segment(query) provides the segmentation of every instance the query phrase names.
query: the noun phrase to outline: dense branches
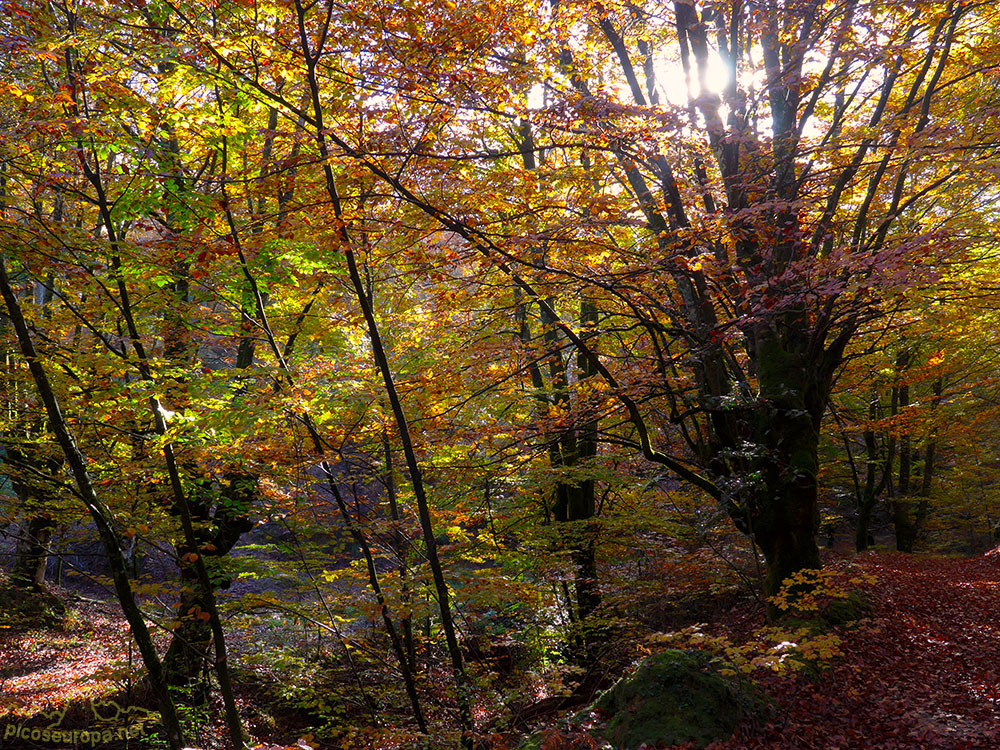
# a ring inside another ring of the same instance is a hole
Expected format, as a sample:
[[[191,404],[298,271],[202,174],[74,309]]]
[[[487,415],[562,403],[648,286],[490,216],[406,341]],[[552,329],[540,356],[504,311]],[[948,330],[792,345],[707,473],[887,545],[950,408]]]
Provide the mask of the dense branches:
[[[901,538],[924,523],[938,432],[879,422],[911,410],[919,388],[902,374],[923,356],[899,333],[945,306],[943,296],[977,266],[990,210],[996,130],[991,3],[798,0],[669,3],[360,2],[27,6],[4,20],[1,188],[7,306],[25,310],[17,335],[54,432],[58,400],[74,484],[111,545],[114,513],[147,512],[178,554],[186,620],[171,650],[196,666],[212,641],[235,746],[242,735],[227,672],[216,568],[257,519],[285,518],[297,502],[314,510],[322,493],[355,547],[420,733],[431,732],[413,626],[419,592],[427,590],[448,659],[462,742],[472,746],[474,679],[463,656],[463,580],[482,555],[452,551],[492,522],[496,503],[513,529],[533,528],[538,559],[551,555],[572,658],[584,661],[595,653],[586,621],[600,618],[603,499],[627,484],[635,494],[684,490],[721,509],[764,555],[768,595],[802,568],[817,568],[823,426],[845,366],[890,350],[896,379],[848,375],[865,402],[835,409],[857,499],[859,548],[878,496],[893,489]],[[947,407],[947,378],[926,366],[933,417]],[[85,485],[95,471],[121,484],[103,506]],[[48,500],[63,468],[52,463],[35,494]],[[43,292],[44,303],[17,302],[20,281]],[[354,491],[355,508],[344,499],[346,482],[376,483],[385,489]],[[290,490],[292,472],[323,480]],[[392,456],[398,448],[407,474],[397,482]],[[493,547],[518,546],[491,529]]]

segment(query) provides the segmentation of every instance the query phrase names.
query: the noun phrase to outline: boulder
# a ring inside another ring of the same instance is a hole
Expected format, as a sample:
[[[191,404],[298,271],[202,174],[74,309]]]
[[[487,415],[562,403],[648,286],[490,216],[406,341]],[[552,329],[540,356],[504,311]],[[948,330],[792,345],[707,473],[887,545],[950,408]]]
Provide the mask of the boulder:
[[[744,678],[730,672],[725,662],[705,652],[693,650],[669,650],[647,658],[634,671],[617,682],[594,703],[594,709],[611,718],[600,734],[616,748],[658,747],[689,743],[701,748],[717,739],[728,737],[742,721],[763,711],[765,704],[758,691]]]

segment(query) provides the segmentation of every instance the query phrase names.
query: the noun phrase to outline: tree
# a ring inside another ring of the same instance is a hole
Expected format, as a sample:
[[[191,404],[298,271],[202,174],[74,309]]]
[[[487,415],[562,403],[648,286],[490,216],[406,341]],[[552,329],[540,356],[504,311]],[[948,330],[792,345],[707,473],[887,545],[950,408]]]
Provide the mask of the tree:
[[[981,8],[954,2],[887,8],[874,3],[797,0],[760,6],[678,2],[667,16],[641,6],[541,6],[516,14],[487,3],[460,10],[414,9],[391,21],[380,8],[337,10],[338,30],[356,28],[373,56],[355,63],[324,55],[310,63],[324,84],[309,108],[259,74],[302,59],[290,46],[264,54],[265,40],[243,38],[239,55],[208,41],[208,53],[237,87],[316,129],[321,123],[339,159],[362,167],[429,222],[462,238],[492,272],[507,275],[603,382],[628,428],[616,437],[725,505],[740,528],[751,534],[767,559],[769,593],[797,569],[816,566],[818,438],[834,378],[849,340],[900,290],[934,277],[936,260],[958,252],[948,226],[929,221],[941,190],[959,175],[977,169],[974,123],[947,116],[967,93],[951,81],[976,75],[983,63],[953,53],[958,39],[974,38]],[[604,327],[635,332],[620,338],[623,355],[599,354],[548,302],[550,285],[573,286],[605,312]],[[664,74],[687,78],[687,108],[666,104],[659,80]],[[516,132],[529,122],[531,140],[506,157],[488,141],[504,131]],[[529,170],[511,161],[527,151],[551,156],[545,169]],[[547,91],[545,106],[511,108],[535,86]],[[468,30],[468,16],[503,18],[491,32]],[[340,45],[328,22],[306,32],[323,44]],[[712,89],[711,70],[727,71],[722,89]],[[348,110],[338,105],[352,90],[361,104]],[[540,240],[562,250],[539,259]],[[506,193],[482,188],[509,179]],[[457,52],[438,55],[445,38]],[[507,208],[513,196],[519,207],[515,221]],[[571,156],[586,151],[588,166]]]
[[[23,302],[28,333],[47,360],[46,383],[69,421],[88,472],[109,480],[103,499],[120,519],[103,532],[127,535],[141,503],[179,560],[182,613],[164,666],[173,683],[188,683],[211,645],[224,683],[225,645],[216,592],[224,557],[257,515],[266,517],[288,466],[316,476],[355,546],[419,730],[429,732],[413,624],[416,592],[430,591],[466,747],[473,743],[472,679],[462,651],[463,567],[478,555],[460,544],[485,525],[475,502],[519,518],[549,518],[571,570],[565,597],[578,627],[599,607],[599,498],[618,481],[607,467],[616,451],[643,457],[627,480],[662,491],[685,484],[722,507],[765,555],[767,594],[800,569],[818,567],[819,439],[837,377],[847,360],[884,336],[976,241],[962,212],[984,215],[994,123],[978,104],[990,59],[972,52],[987,28],[988,6],[940,0],[902,5],[848,0],[640,3],[333,3],[291,3],[38,6],[3,22],[14,47],[32,54],[4,60],[14,98],[4,124],[19,135],[2,147],[5,250],[12,269],[53,296],[44,309]],[[916,369],[925,352],[898,340],[889,379],[856,378],[866,394],[868,473],[857,481],[862,510],[875,502],[880,484],[896,488],[901,534],[924,511],[914,469],[932,465],[937,433],[904,422],[920,389],[935,389]],[[351,461],[383,479],[384,496],[346,493]],[[27,448],[45,456],[49,440],[33,425]],[[230,689],[224,687],[234,745],[241,734]],[[895,422],[879,424],[882,401]]]
[[[992,263],[983,261],[992,255],[989,238],[982,233],[989,225],[989,217],[975,212],[967,230],[955,227],[977,245],[970,257],[955,259],[930,286],[910,290],[885,320],[859,333],[848,351],[846,366],[839,379],[831,408],[836,418],[838,435],[830,439],[843,447],[845,456],[836,455],[826,483],[853,484],[857,509],[856,546],[859,551],[869,547],[871,517],[879,502],[885,500],[899,551],[913,551],[916,545],[927,542],[927,531],[936,509],[943,510],[959,498],[950,485],[974,471],[969,463],[979,451],[969,447],[982,441],[981,421],[993,419],[989,393],[994,376],[995,307]],[[940,467],[943,450],[945,468]]]
[[[116,594],[135,637],[144,663],[152,678],[153,687],[159,706],[168,744],[171,750],[179,750],[185,743],[172,698],[162,678],[162,667],[150,635],[130,587],[122,555],[112,523],[112,516],[96,494],[85,460],[68,429],[44,368],[40,363],[18,301],[11,286],[7,273],[5,256],[0,255],[0,289],[22,353],[28,364],[40,398],[44,404],[50,425],[71,469],[82,500],[94,520],[111,567]]]

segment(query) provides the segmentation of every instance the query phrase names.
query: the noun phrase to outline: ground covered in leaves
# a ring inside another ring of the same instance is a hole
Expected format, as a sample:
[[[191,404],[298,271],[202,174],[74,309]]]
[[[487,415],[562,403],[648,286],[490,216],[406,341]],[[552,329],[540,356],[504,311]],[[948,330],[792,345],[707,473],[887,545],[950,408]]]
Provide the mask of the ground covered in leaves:
[[[1000,748],[1000,581],[1000,556],[994,554],[973,558],[943,558],[884,553],[857,556],[853,563],[873,577],[865,587],[875,606],[869,618],[856,628],[842,630],[842,654],[817,676],[763,678],[763,686],[776,702],[775,719],[760,727],[745,727],[728,742],[715,744],[715,748],[820,748],[827,750],[858,748]]]
[[[813,748],[827,750],[855,748],[1000,748],[1000,554],[961,559],[881,553],[859,555],[850,562],[851,575],[860,574],[872,609],[861,621],[832,629],[838,640],[837,653],[823,660],[823,669],[777,672],[762,666],[749,675],[773,701],[769,718],[742,724],[731,739],[710,745],[717,750],[752,748]],[[136,658],[129,653],[127,633],[109,610],[96,606],[58,630],[0,630],[0,726],[73,704],[118,695],[135,678]],[[747,603],[706,627],[708,649],[721,640],[741,645],[764,624],[762,610]],[[541,745],[549,750],[609,747],[589,733],[585,734],[556,714],[537,718],[553,730]],[[503,731],[494,734],[497,748],[518,746],[520,740]],[[245,695],[240,702],[248,709],[260,696]],[[276,725],[274,741],[290,742]]]

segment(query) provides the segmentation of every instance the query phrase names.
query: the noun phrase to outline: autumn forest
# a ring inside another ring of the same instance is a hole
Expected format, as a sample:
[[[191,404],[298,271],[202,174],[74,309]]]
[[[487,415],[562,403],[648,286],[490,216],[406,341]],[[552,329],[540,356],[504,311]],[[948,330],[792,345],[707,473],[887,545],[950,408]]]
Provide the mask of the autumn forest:
[[[983,0],[0,0],[0,748],[567,750],[571,748],[990,748],[1000,746],[1000,633],[994,625],[1000,574],[1000,7]]]

